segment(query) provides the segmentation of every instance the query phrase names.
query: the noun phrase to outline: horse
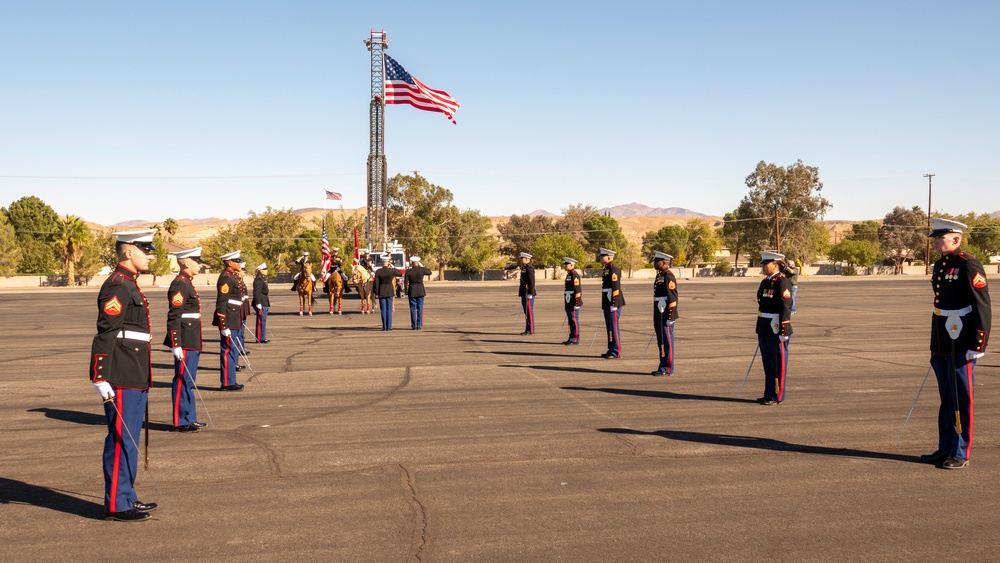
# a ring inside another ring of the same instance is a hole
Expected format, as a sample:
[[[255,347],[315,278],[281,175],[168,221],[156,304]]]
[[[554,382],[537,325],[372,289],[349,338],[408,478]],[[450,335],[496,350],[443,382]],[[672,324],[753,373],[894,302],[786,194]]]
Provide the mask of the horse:
[[[330,272],[324,284],[325,291],[327,292],[329,303],[329,314],[333,315],[336,304],[336,314],[342,315],[342,296],[344,292],[344,281],[338,268]]]
[[[370,271],[362,265],[358,265],[352,269],[352,281],[356,284],[361,301],[361,310],[362,314],[368,314],[372,313],[373,307],[372,299],[373,287],[373,277]]]
[[[315,279],[312,274],[312,267],[310,263],[303,264],[303,269],[298,280],[296,282],[296,289],[299,299],[299,315],[302,316],[304,308],[308,303],[308,314],[312,317],[312,311],[314,283]]]

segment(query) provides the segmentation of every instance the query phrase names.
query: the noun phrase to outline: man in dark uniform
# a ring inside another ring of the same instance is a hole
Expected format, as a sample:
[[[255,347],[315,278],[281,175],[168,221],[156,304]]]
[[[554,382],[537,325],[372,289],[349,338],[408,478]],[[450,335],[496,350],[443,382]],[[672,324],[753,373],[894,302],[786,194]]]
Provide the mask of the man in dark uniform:
[[[564,291],[565,310],[569,327],[569,335],[568,340],[562,343],[565,345],[578,345],[580,341],[580,331],[579,314],[582,303],[582,297],[581,274],[575,269],[576,259],[568,257],[564,257],[563,265],[566,272]]]
[[[173,253],[181,270],[170,285],[167,294],[169,306],[167,316],[167,332],[163,344],[171,349],[174,357],[174,376],[171,389],[172,409],[172,417],[174,429],[181,432],[197,432],[205,425],[197,421],[196,406],[194,392],[199,361],[202,348],[202,327],[200,317],[200,298],[193,284],[193,277],[202,269],[201,247]]]
[[[519,289],[518,294],[521,299],[522,308],[525,318],[525,330],[521,334],[522,336],[534,334],[534,326],[533,303],[536,294],[535,283],[535,271],[531,263],[532,255],[525,252],[520,252],[519,259],[521,269],[519,281]]]
[[[220,386],[221,390],[236,391],[242,390],[244,386],[235,381],[240,349],[239,334],[242,328],[242,298],[240,294],[238,278],[241,274],[243,260],[240,256],[241,251],[237,250],[221,256],[225,268],[219,277],[217,284],[217,300],[212,324],[220,329]]]
[[[411,321],[411,329],[416,330],[421,330],[423,325],[423,310],[426,293],[424,285],[424,278],[431,275],[431,271],[422,265],[419,256],[410,256],[410,266],[406,271],[404,276],[405,288],[409,302]]]
[[[130,233],[115,233],[118,264],[101,288],[97,302],[98,308],[97,333],[92,343],[89,377],[104,403],[108,434],[105,440],[103,458],[106,519],[125,521],[138,521],[150,518],[148,512],[156,508],[156,503],[143,503],[138,500],[134,487],[139,455],[138,440],[147,408],[147,394],[152,381],[148,303],[137,283],[140,273],[148,269],[149,259],[146,253],[154,251],[152,240],[155,230]]]
[[[266,329],[269,306],[269,288],[267,280],[268,270],[266,263],[262,263],[257,266],[253,284],[253,293],[252,304],[253,308],[256,312],[256,338],[259,343],[264,344],[270,342],[266,337]]]
[[[758,314],[755,331],[758,336],[758,344],[765,377],[765,386],[764,395],[757,401],[763,405],[772,405],[784,401],[785,383],[789,351],[788,347],[792,329],[790,320],[792,299],[791,282],[782,274],[784,255],[770,251],[762,251],[762,272],[766,277],[761,282],[757,292]]]
[[[621,271],[613,262],[616,252],[602,247],[599,251],[598,259],[604,266],[602,277],[602,306],[608,338],[608,351],[600,356],[604,358],[611,359],[619,358],[621,354],[620,333],[619,323],[621,310],[625,305],[625,300],[621,290]]]
[[[332,250],[331,259],[330,272],[341,272],[343,263],[343,257],[339,255],[339,248],[335,246]]]
[[[653,260],[653,264],[657,272],[654,282],[654,309],[653,313],[654,329],[658,345],[659,355],[659,364],[657,370],[652,372],[653,376],[668,375],[673,374],[674,338],[674,323],[679,316],[678,309],[678,295],[676,278],[669,268],[673,257],[666,253],[655,251]]]
[[[245,344],[246,321],[251,311],[251,297],[249,289],[245,282],[243,272],[242,263],[240,263],[240,268],[236,276],[239,287],[241,302],[241,322],[239,334],[240,349],[247,355],[250,353]],[[244,367],[237,365],[237,372]]]
[[[382,267],[377,270],[374,275],[374,292],[379,300],[380,311],[383,331],[392,331],[393,298],[396,293],[397,280],[401,275],[398,269],[393,266],[393,260],[391,256],[387,254],[382,256]]]
[[[304,277],[305,269],[305,265],[310,262],[310,253],[306,250],[299,258],[295,260],[295,264],[300,265],[300,271],[293,276],[293,282],[291,290],[296,292],[300,283],[305,283],[304,280],[300,281],[300,278]],[[313,282],[317,281],[315,275],[312,275],[311,280]]]
[[[959,249],[966,224],[936,218],[930,235],[935,249],[942,257],[934,263],[932,279],[935,297],[931,331],[931,364],[936,375],[941,401],[938,419],[939,442],[937,451],[920,457],[925,461],[934,463],[945,469],[959,469],[969,466],[973,428],[973,405],[974,370],[977,360],[985,354],[991,323],[991,303],[985,271],[977,258]]]

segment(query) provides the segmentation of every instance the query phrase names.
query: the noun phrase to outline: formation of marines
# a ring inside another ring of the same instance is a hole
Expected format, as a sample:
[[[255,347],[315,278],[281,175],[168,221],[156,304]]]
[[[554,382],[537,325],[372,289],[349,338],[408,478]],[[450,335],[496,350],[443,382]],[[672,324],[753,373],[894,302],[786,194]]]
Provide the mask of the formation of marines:
[[[134,488],[144,417],[148,425],[148,391],[152,384],[151,337],[148,302],[138,285],[139,275],[148,269],[154,231],[115,233],[118,264],[98,293],[97,335],[93,338],[88,376],[103,402],[108,431],[103,451],[106,519],[135,522],[147,519],[158,504],[139,501]],[[930,350],[941,402],[938,419],[938,449],[920,458],[947,470],[967,468],[972,450],[974,399],[974,372],[977,360],[985,354],[991,325],[991,304],[985,271],[976,257],[959,249],[965,224],[937,218],[929,235],[940,258],[935,262],[931,281],[934,292]],[[192,279],[202,269],[201,248],[174,252],[180,271],[166,292],[169,304],[164,342],[174,357],[174,375],[171,387],[172,426],[179,432],[198,432],[206,425],[198,420],[194,398],[199,359],[203,346],[200,298]],[[245,323],[251,310],[257,313],[255,339],[267,344],[266,320],[269,304],[266,263],[257,266],[251,295],[243,281],[243,261],[238,250],[221,256],[225,269],[218,277],[212,323],[220,332],[220,390],[239,391],[245,387],[236,380],[240,356],[246,358]],[[761,252],[762,279],[756,293],[758,310],[755,330],[764,371],[764,392],[757,402],[766,406],[784,402],[795,293],[784,255],[770,250]],[[652,258],[656,274],[653,283],[653,326],[660,362],[653,376],[674,374],[674,327],[679,315],[677,278],[670,270],[672,256],[657,251]],[[411,308],[411,329],[423,327],[423,280],[432,273],[414,256],[405,275],[393,266],[391,256],[385,255],[374,277],[374,290],[379,299],[383,330],[392,330],[392,299],[406,288]],[[619,323],[625,301],[621,286],[621,271],[614,263],[615,252],[602,247],[597,257],[602,264],[601,304],[609,348],[600,356],[609,360],[622,357]],[[567,257],[562,263],[566,273],[564,297],[569,333],[564,345],[579,345],[582,286],[575,259]],[[534,334],[535,277],[530,254],[521,252],[519,290],[525,321],[524,335]]]

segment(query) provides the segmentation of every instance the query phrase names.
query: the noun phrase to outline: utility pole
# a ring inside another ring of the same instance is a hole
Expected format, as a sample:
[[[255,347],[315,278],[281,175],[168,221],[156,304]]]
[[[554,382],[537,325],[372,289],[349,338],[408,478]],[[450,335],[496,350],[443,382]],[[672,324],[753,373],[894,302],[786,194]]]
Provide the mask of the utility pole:
[[[928,198],[927,217],[928,222],[927,224],[929,234],[932,228],[931,219],[931,211],[932,179],[935,175],[934,173],[927,173],[922,175],[928,179]],[[928,237],[926,248],[925,263],[925,275],[930,275],[931,239]]]
[[[378,32],[370,30],[370,39],[363,40],[371,54],[370,146],[370,151],[367,163],[367,216],[365,220],[365,237],[368,248],[374,251],[378,244],[385,248],[388,240],[387,223],[387,197],[386,158],[384,150],[384,87],[385,83],[384,62],[384,51],[390,43],[384,30]]]
[[[775,251],[780,254],[780,228],[778,220],[778,211],[776,207],[775,212],[775,221],[776,243],[776,247]]]

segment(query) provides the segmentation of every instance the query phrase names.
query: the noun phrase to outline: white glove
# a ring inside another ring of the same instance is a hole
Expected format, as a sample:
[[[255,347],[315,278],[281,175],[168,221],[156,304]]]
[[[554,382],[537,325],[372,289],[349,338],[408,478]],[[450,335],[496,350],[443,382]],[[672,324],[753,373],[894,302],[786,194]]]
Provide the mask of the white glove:
[[[526,298],[530,300],[531,300],[535,297],[532,295],[527,295]]]
[[[256,304],[256,308],[259,310],[262,310],[262,304],[258,304],[257,306]]]
[[[95,390],[101,398],[102,400],[107,401],[111,400],[116,396],[110,384],[103,380],[92,384],[94,385]]]
[[[580,307],[578,306],[574,306],[574,310],[578,311],[579,309],[580,311]]]
[[[176,347],[171,349],[174,357],[178,360],[182,360],[183,362],[184,357],[184,353],[183,348],[179,347]]]
[[[782,342],[788,342],[788,341],[790,337],[788,336],[779,336],[779,340]]]
[[[966,360],[969,361],[976,360],[984,356],[986,352],[979,352],[968,350],[966,353]]]
[[[670,320],[666,322],[668,326],[673,326],[675,322],[675,321]]]
[[[618,307],[614,306],[612,306],[611,308],[610,306],[610,311],[613,312],[614,312],[618,311]]]
[[[223,336],[228,339],[231,337],[231,330],[227,328],[221,331],[222,336]]]

